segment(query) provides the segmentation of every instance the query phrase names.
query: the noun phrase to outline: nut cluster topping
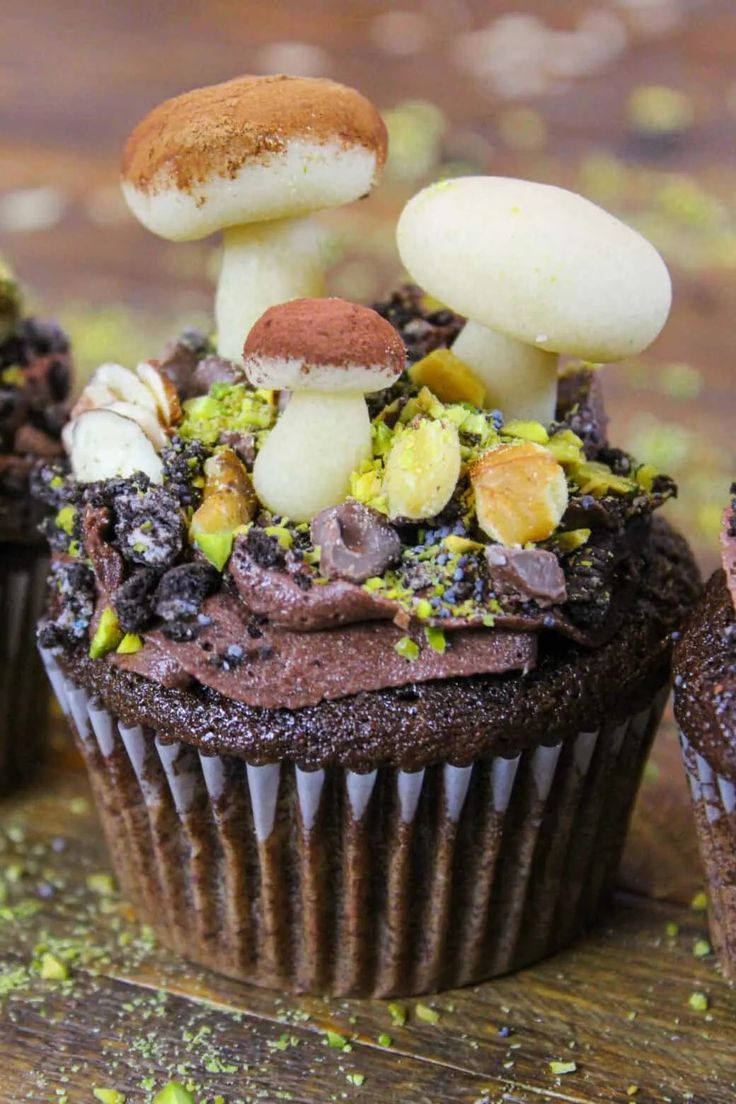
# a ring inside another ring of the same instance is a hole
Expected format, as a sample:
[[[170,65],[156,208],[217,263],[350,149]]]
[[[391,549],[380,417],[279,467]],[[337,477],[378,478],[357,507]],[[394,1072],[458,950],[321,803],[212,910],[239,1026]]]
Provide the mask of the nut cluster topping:
[[[475,497],[478,522],[483,531],[493,540],[505,545],[521,545],[548,539],[559,525],[568,505],[568,492],[565,474],[561,466],[547,449],[530,441],[502,445],[487,452],[470,466],[470,478]]]
[[[72,410],[70,420],[64,431],[64,443],[70,455],[73,473],[80,482],[92,482],[142,471],[155,483],[162,482],[163,468],[158,455],[168,442],[170,430],[181,420],[182,412],[176,389],[170,379],[151,362],[143,362],[133,372],[117,364],[103,364],[95,372]]]

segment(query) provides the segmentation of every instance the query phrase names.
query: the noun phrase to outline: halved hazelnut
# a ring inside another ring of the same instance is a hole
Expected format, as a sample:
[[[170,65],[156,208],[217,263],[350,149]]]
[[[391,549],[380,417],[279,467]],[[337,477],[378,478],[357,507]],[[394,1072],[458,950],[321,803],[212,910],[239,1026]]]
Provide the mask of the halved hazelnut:
[[[500,446],[487,452],[470,466],[470,479],[475,496],[478,521],[484,532],[495,541],[505,545],[518,545],[545,540],[556,530],[567,507],[568,491],[564,470],[547,449],[530,441]]]

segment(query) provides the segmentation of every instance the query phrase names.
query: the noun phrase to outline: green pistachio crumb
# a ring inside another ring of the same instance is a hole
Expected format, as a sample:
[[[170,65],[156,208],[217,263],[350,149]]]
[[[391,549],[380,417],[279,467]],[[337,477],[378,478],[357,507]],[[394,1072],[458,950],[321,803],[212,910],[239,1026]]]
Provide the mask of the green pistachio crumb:
[[[394,1026],[403,1027],[407,1021],[407,1012],[404,1006],[395,1002],[390,1002],[388,1005],[388,1009],[392,1022]]]
[[[414,611],[417,617],[422,620],[428,619],[432,613],[432,607],[430,603],[427,599],[423,598],[416,602]]]
[[[356,1087],[361,1087],[365,1081],[365,1075],[355,1072],[346,1073],[346,1080],[352,1085]]]
[[[711,945],[707,939],[702,938],[695,941],[693,948],[693,955],[697,958],[702,958],[706,957],[712,953]]]
[[[40,977],[45,980],[63,981],[69,979],[69,971],[66,964],[50,952],[47,952],[42,955],[40,965]]]
[[[93,1096],[103,1104],[125,1104],[126,1099],[125,1094],[114,1089],[106,1088],[93,1088]]]
[[[219,571],[223,570],[231,554],[234,538],[234,532],[222,532],[218,533],[197,533],[194,537],[194,542],[209,562]]]
[[[695,911],[705,911],[708,905],[706,893],[701,891],[696,893],[692,899],[690,907]]]
[[[96,631],[90,645],[89,654],[91,659],[98,659],[116,649],[122,640],[124,635],[115,612],[112,608],[108,607],[103,611]]]
[[[87,876],[86,883],[90,891],[102,897],[108,897],[113,895],[115,891],[115,882],[111,875],[106,873],[92,874]]]
[[[76,508],[70,505],[66,505],[59,510],[56,516],[55,522],[58,528],[62,529],[67,535],[71,536],[72,534],[76,512]]]
[[[154,1097],[153,1104],[195,1104],[194,1098],[184,1087],[180,1082],[170,1082]]]
[[[566,1075],[577,1071],[577,1064],[573,1061],[550,1061],[549,1066],[551,1072],[556,1076]]]
[[[425,634],[428,644],[432,649],[440,654],[444,654],[446,647],[446,642],[445,635],[442,629],[437,627],[425,627]]]
[[[385,1048],[390,1048],[393,1044],[393,1040],[391,1036],[385,1033],[381,1033],[377,1039],[378,1045]]]
[[[127,633],[123,637],[116,650],[118,654],[134,654],[140,651],[144,647],[143,640],[139,634]]]
[[[431,1007],[421,1003],[418,1003],[415,1008],[415,1013],[418,1019],[426,1023],[433,1024],[438,1023],[441,1017],[439,1012]]]
[[[709,1006],[709,999],[705,993],[696,991],[691,994],[688,1000],[688,1004],[694,1011],[703,1012],[708,1010]]]
[[[636,1096],[639,1090],[639,1086],[635,1084],[628,1085],[626,1090],[627,1096],[632,1097]]]
[[[669,938],[676,938],[679,933],[679,925],[674,922],[670,922],[666,924],[665,929],[666,936]]]
[[[328,1029],[325,1034],[328,1046],[335,1049],[341,1049],[345,1047],[347,1043],[346,1037],[339,1033]]]
[[[508,436],[533,442],[542,445],[546,445],[549,440],[549,436],[544,426],[540,422],[529,420],[512,420],[502,426],[500,432],[502,436]]]
[[[410,637],[404,636],[394,645],[394,649],[398,655],[411,662],[415,661],[418,657],[420,652],[419,647]]]

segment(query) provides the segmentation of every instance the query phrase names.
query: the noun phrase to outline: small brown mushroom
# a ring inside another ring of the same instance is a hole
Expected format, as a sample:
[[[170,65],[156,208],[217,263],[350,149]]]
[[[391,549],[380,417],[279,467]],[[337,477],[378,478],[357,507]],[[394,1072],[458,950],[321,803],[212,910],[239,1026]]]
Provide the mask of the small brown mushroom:
[[[311,534],[314,544],[320,546],[320,569],[327,578],[340,578],[356,583],[361,583],[373,576],[381,575],[400,555],[401,543],[398,533],[382,514],[358,502],[349,501],[340,505],[323,510],[311,521]]]

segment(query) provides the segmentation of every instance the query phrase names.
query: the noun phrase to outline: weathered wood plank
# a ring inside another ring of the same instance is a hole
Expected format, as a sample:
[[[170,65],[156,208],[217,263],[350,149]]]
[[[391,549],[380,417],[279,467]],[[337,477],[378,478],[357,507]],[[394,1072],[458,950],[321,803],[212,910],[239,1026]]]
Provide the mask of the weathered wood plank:
[[[0,1060],[15,1094],[38,1090],[28,1078],[43,1075],[52,1089],[66,1089],[70,1103],[90,1099],[90,1087],[109,1071],[132,1101],[147,1100],[143,1077],[157,1084],[188,1056],[193,1080],[231,1101],[278,1089],[315,1104],[354,1095],[376,1101],[389,1090],[405,1101],[559,1100],[585,1104],[626,1098],[627,1087],[638,1085],[637,1100],[692,1099],[703,1104],[727,1104],[736,1089],[736,1058],[732,1047],[736,997],[715,971],[712,958],[694,958],[693,945],[706,934],[704,916],[677,905],[658,904],[636,897],[621,900],[604,925],[570,951],[518,976],[425,1000],[401,1002],[407,1013],[406,1026],[395,1026],[386,1003],[294,998],[239,985],[182,962],[153,946],[104,877],[107,864],[81,772],[57,765],[43,784],[5,804],[0,817],[3,830],[0,867],[6,898],[0,918],[0,978],[16,977],[0,1012]],[[69,962],[70,981],[44,981],[35,975],[44,953]],[[327,1030],[341,1034],[352,1048],[347,1054],[324,1044]],[[698,1013],[687,1004],[693,991],[707,993],[711,1009]],[[576,1071],[555,1077],[550,1062],[576,1062]],[[196,1036],[203,1024],[212,1028],[187,1048],[183,1032]],[[362,1088],[345,1080],[351,1071],[366,1076]],[[437,1023],[427,1022],[421,1006],[440,1013]],[[668,935],[666,925],[679,924],[679,933]],[[377,1043],[387,1033],[392,1047]]]

